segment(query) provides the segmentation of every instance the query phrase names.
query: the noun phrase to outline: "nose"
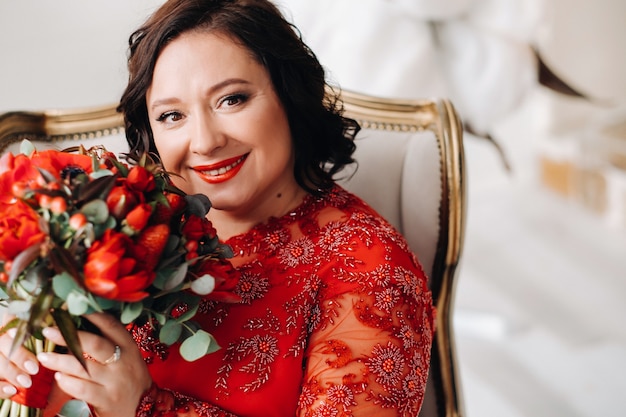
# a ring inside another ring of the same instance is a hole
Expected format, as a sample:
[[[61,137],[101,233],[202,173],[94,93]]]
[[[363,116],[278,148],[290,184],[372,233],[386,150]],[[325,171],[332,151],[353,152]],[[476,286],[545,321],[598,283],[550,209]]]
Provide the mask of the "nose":
[[[198,115],[192,119],[192,128],[190,131],[190,152],[203,155],[209,155],[216,150],[225,146],[227,142],[227,137],[220,125],[218,121],[208,115]]]

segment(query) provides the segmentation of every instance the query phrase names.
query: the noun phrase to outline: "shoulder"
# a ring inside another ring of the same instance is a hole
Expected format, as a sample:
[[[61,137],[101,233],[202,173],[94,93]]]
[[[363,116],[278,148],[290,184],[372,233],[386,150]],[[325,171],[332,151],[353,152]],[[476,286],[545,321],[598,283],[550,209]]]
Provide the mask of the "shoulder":
[[[369,281],[383,275],[393,281],[401,281],[406,283],[408,278],[414,285],[422,286],[427,280],[420,264],[404,238],[395,228],[365,202],[355,195],[339,187],[335,187],[326,198],[328,206],[320,212],[318,221],[320,225],[317,245],[328,255],[324,259],[329,277],[349,280],[356,275],[360,283],[369,282],[370,288],[374,283]]]

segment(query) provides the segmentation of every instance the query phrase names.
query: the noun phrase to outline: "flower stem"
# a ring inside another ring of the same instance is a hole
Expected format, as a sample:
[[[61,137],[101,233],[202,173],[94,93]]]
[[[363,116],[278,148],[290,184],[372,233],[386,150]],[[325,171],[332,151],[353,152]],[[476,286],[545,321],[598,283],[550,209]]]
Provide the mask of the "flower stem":
[[[8,417],[9,412],[11,407],[11,401],[7,399],[2,402],[2,406],[0,408],[0,417]]]
[[[18,417],[19,415],[19,409],[21,405],[21,404],[18,403],[13,401],[11,403],[9,416],[10,415],[12,417]]]

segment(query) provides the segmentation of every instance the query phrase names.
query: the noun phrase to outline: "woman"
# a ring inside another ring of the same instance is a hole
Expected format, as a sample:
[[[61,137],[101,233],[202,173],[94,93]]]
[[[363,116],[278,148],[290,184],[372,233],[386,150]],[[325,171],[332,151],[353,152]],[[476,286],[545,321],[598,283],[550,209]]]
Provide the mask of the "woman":
[[[222,349],[194,362],[185,362],[176,349],[163,347],[148,327],[134,328],[131,335],[110,317],[98,314],[91,318],[104,335],[81,334],[83,349],[96,360],[90,362],[88,375],[71,355],[41,354],[36,359],[56,373],[57,386],[67,395],[87,401],[99,416],[311,416],[320,415],[381,416],[418,415],[427,378],[432,338],[432,305],[423,271],[400,235],[364,202],[335,185],[333,176],[352,161],[357,123],[341,116],[341,105],[332,94],[327,96],[323,67],[269,0],[172,0],[163,5],[130,39],[129,82],[118,109],[125,114],[127,136],[133,152],[157,152],[176,185],[188,193],[205,193],[214,204],[209,216],[222,239],[232,246],[236,255],[231,261],[243,274],[237,290],[243,302],[236,304],[204,303],[196,319],[216,338]],[[16,371],[5,379],[18,383],[37,364],[23,352],[14,359]],[[47,329],[45,336],[62,345],[62,339],[56,329]]]

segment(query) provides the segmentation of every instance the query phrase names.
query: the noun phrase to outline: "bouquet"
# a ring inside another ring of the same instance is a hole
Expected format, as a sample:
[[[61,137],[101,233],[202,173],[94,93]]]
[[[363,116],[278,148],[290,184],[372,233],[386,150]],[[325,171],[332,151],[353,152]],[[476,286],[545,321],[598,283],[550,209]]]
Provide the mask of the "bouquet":
[[[137,160],[127,158],[124,164],[102,147],[37,151],[29,141],[23,141],[18,155],[7,153],[0,160],[0,299],[11,319],[0,329],[0,334],[15,327],[14,349],[23,345],[35,352],[56,348],[40,334],[44,327],[53,325],[59,328],[69,351],[86,367],[86,358],[81,349],[77,333],[90,324],[81,317],[92,312],[108,312],[125,324],[150,325],[157,329],[161,343],[169,345],[179,342],[181,355],[187,360],[195,360],[220,348],[212,336],[203,330],[192,320],[203,297],[227,301],[238,301],[234,291],[239,276],[228,260],[232,255],[230,248],[220,242],[206,214],[210,209],[210,201],[204,195],[186,195],[171,183],[166,172],[146,154]],[[33,386],[0,404],[0,416],[38,416],[46,405],[48,393],[35,384],[50,378],[44,367],[33,379]]]

